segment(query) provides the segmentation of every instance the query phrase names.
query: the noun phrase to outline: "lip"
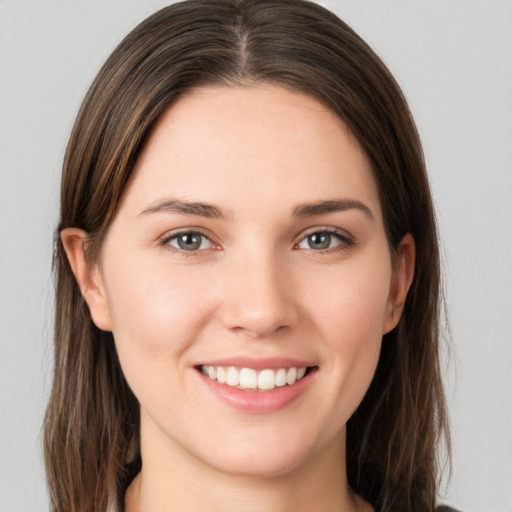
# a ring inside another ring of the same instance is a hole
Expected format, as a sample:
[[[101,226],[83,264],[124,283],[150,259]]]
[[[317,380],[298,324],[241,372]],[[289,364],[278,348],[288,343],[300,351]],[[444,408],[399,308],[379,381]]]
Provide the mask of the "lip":
[[[207,366],[217,366],[243,368],[250,368],[259,371],[267,369],[276,370],[280,368],[303,367],[312,367],[317,366],[316,362],[300,360],[289,358],[266,358],[256,359],[248,357],[234,357],[231,358],[203,361],[194,366],[196,367]]]
[[[224,404],[236,410],[248,413],[259,414],[266,414],[276,412],[284,409],[304,395],[316,376],[318,367],[310,362],[279,358],[254,360],[249,358],[231,358],[229,359],[206,361],[200,365],[213,366],[232,366],[240,368],[251,368],[256,370],[301,367],[313,368],[302,379],[291,385],[276,388],[268,391],[254,390],[242,390],[223,384],[204,375],[196,368],[196,374],[208,391]]]

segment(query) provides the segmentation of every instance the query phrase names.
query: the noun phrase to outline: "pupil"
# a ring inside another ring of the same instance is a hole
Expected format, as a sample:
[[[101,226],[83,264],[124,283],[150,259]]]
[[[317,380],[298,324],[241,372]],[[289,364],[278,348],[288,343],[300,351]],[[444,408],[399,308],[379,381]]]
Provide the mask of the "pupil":
[[[201,244],[201,237],[196,234],[190,233],[179,236],[178,240],[178,244],[181,249],[188,250],[195,250],[199,248]]]
[[[331,235],[327,233],[318,233],[310,236],[309,240],[309,244],[310,248],[317,249],[327,249],[330,244]]]

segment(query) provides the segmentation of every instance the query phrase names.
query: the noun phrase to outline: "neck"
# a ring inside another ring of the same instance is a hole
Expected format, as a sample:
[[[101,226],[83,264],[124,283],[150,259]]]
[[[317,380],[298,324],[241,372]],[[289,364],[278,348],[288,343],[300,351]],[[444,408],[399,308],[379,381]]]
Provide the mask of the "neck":
[[[143,465],[140,473],[131,484],[126,495],[125,504],[126,512],[203,512],[207,510],[214,512],[301,512],[358,512],[372,509],[349,490],[345,466],[345,432],[343,431],[332,443],[305,463],[283,474],[269,476],[229,474],[206,464],[181,448],[168,442],[163,449],[161,442],[155,442],[155,436],[142,436],[141,450]]]

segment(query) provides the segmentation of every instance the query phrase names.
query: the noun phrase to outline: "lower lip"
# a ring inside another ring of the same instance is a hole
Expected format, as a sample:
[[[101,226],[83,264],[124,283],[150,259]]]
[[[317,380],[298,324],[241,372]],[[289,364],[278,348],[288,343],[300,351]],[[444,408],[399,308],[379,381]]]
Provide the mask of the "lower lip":
[[[268,391],[241,390],[218,382],[205,376],[198,371],[198,375],[213,394],[223,402],[234,408],[245,412],[256,413],[270,413],[283,409],[303,395],[309,386],[313,379],[316,369],[314,369],[294,384],[276,388]]]

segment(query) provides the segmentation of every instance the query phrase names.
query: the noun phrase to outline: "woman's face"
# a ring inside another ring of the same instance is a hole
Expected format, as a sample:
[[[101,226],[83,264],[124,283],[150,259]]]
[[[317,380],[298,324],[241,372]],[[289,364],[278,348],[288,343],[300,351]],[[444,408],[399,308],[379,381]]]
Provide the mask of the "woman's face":
[[[345,424],[363,397],[373,377],[379,356],[382,334],[395,326],[406,289],[403,267],[393,270],[376,185],[367,159],[342,122],[312,98],[268,85],[255,88],[200,88],[180,100],[161,117],[136,165],[134,175],[103,244],[90,307],[97,325],[113,332],[123,372],[141,407],[142,448],[230,473],[280,476],[318,457],[344,449]]]

